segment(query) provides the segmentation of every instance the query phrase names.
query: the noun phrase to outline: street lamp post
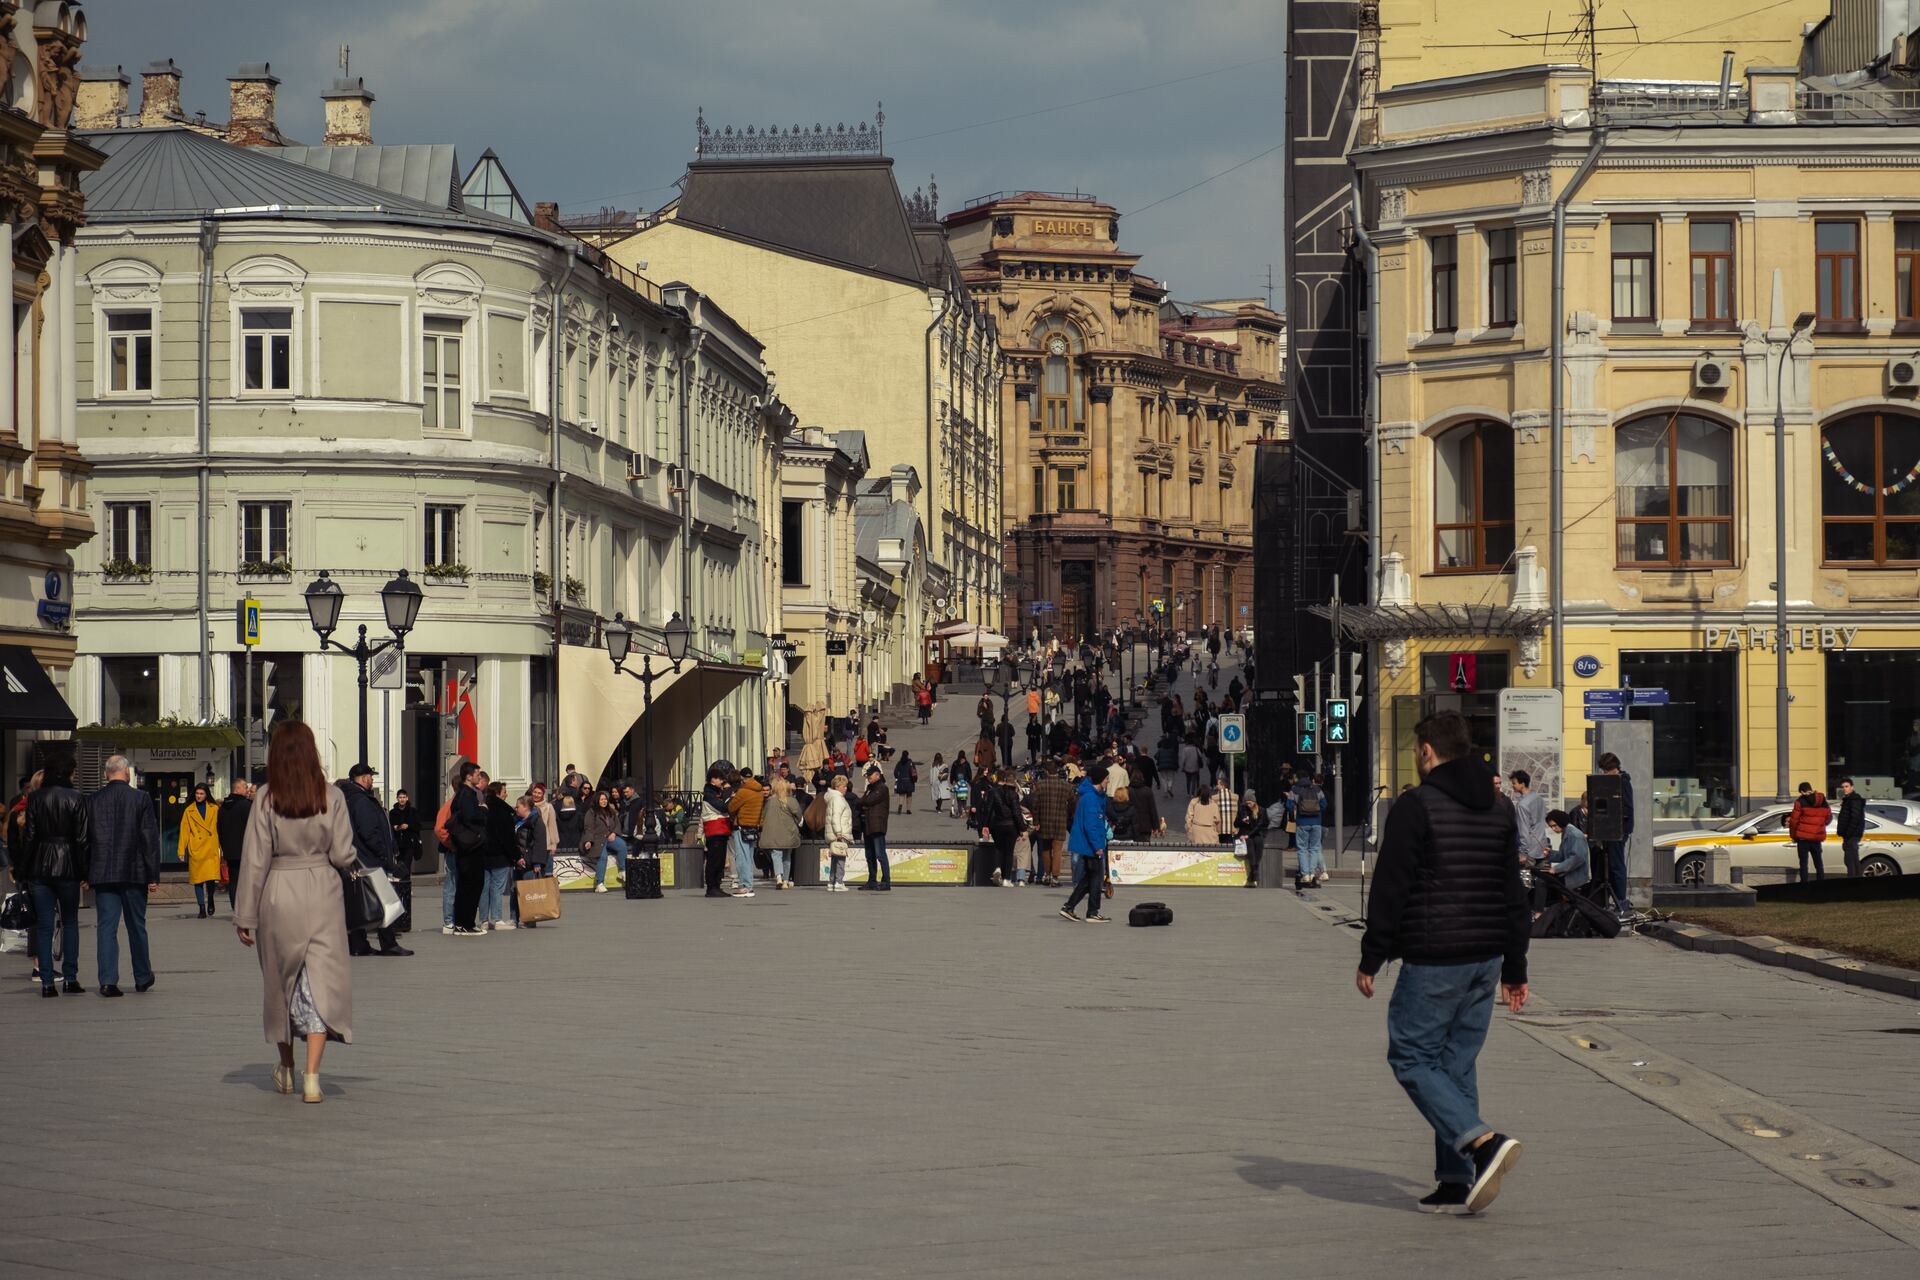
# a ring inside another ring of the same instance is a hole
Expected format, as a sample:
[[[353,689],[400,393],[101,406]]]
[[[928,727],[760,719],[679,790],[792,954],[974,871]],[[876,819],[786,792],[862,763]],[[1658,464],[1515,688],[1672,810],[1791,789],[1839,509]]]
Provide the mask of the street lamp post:
[[[653,838],[651,834],[655,829],[649,820],[656,804],[653,770],[653,742],[651,713],[653,680],[668,670],[677,675],[687,655],[692,632],[690,627],[676,611],[662,629],[664,655],[670,662],[670,667],[657,672],[652,668],[652,660],[657,654],[650,651],[642,651],[643,666],[639,671],[626,670],[623,665],[631,656],[636,628],[627,622],[620,612],[603,630],[606,647],[616,673],[625,674],[641,681],[643,686],[643,808],[639,836],[644,841]]]
[[[359,761],[369,763],[368,728],[369,665],[373,657],[393,647],[404,648],[404,638],[414,627],[424,598],[420,587],[409,578],[408,571],[402,568],[380,591],[386,622],[393,635],[387,640],[369,644],[367,625],[359,625],[357,641],[351,647],[330,637],[338,625],[345,598],[341,587],[324,571],[303,591],[311,623],[323,651],[330,648],[354,657],[358,670],[358,731]]]
[[[1777,799],[1785,803],[1791,799],[1788,753],[1790,740],[1788,720],[1790,701],[1787,653],[1786,469],[1787,453],[1785,438],[1784,375],[1790,364],[1792,343],[1811,328],[1816,318],[1813,312],[1800,312],[1781,348],[1776,371],[1776,391],[1774,419],[1776,554],[1775,572],[1776,616],[1776,727]],[[1779,275],[1776,271],[1774,290],[1779,291]]]

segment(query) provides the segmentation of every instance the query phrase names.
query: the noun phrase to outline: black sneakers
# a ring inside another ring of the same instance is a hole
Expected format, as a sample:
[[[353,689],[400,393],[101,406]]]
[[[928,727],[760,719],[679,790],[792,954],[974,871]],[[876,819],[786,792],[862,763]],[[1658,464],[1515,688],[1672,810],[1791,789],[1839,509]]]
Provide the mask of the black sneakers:
[[[1420,1199],[1419,1204],[1424,1212],[1441,1213],[1453,1208],[1464,1208],[1467,1202],[1469,1186],[1463,1183],[1448,1182],[1438,1184],[1435,1191]]]
[[[1476,1213],[1483,1211],[1498,1196],[1504,1176],[1516,1164],[1521,1153],[1521,1144],[1503,1134],[1495,1133],[1469,1153],[1475,1167],[1475,1177],[1467,1192],[1466,1207],[1469,1212]]]

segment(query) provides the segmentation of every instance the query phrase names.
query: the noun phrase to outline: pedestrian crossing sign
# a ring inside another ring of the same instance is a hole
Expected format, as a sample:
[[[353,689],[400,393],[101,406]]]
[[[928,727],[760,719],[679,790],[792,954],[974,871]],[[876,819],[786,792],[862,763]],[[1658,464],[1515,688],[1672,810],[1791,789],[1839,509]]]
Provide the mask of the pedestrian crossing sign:
[[[1345,699],[1329,699],[1325,705],[1325,713],[1327,721],[1325,733],[1327,745],[1345,745],[1349,740],[1349,702]]]
[[[1300,754],[1314,754],[1318,752],[1319,724],[1319,715],[1312,711],[1298,711],[1296,715],[1296,729],[1295,738]]]

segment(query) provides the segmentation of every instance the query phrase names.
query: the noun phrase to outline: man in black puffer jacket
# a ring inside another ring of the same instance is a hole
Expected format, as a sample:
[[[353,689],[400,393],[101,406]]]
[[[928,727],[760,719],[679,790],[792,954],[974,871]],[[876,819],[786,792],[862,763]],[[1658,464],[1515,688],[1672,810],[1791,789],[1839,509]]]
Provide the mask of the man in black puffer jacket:
[[[1387,818],[1356,983],[1363,996],[1372,998],[1375,976],[1390,958],[1403,961],[1388,1013],[1389,1061],[1396,1077],[1435,1132],[1437,1189],[1420,1203],[1432,1213],[1459,1206],[1476,1213],[1492,1202],[1521,1147],[1480,1120],[1475,1064],[1489,1028],[1496,989],[1515,1014],[1527,1000],[1528,909],[1515,850],[1517,827],[1512,807],[1496,790],[1487,771],[1475,760],[1465,718],[1451,711],[1431,715],[1415,726],[1415,762],[1424,784],[1397,800]]]

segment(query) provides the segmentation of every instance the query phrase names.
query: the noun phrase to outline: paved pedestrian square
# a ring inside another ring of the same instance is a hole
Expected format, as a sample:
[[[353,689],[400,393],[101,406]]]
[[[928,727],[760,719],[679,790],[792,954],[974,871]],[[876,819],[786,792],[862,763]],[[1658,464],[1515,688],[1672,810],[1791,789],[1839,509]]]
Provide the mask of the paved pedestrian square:
[[[417,935],[415,958],[355,960],[356,1045],[329,1048],[322,1107],[272,1092],[255,967],[225,918],[209,924],[176,907],[154,913],[159,986],[147,996],[38,998],[19,955],[0,958],[0,1036],[7,1047],[6,1153],[0,1177],[0,1273],[12,1280],[57,1276],[1252,1276],[1912,1276],[1920,1266],[1920,1209],[1904,1237],[1732,1146],[1711,1097],[1691,1118],[1643,1098],[1552,1047],[1566,1027],[1608,1029],[1778,1105],[1770,1124],[1820,1123],[1866,1140],[1904,1171],[1920,1160],[1920,1104],[1914,1100],[1916,1005],[1642,940],[1541,944],[1533,966],[1539,1009],[1498,1017],[1482,1066],[1488,1115],[1527,1142],[1526,1158],[1492,1213],[1478,1219],[1429,1219],[1412,1208],[1429,1183],[1431,1140],[1384,1065],[1384,1001],[1363,1002],[1351,986],[1358,936],[1337,922],[1354,891],[1299,898],[1287,891],[1177,890],[1171,929],[1065,924],[1048,890],[903,888],[890,894],[762,893],[750,901],[569,895],[557,926],[472,940]],[[92,986],[90,919],[81,976]]]

